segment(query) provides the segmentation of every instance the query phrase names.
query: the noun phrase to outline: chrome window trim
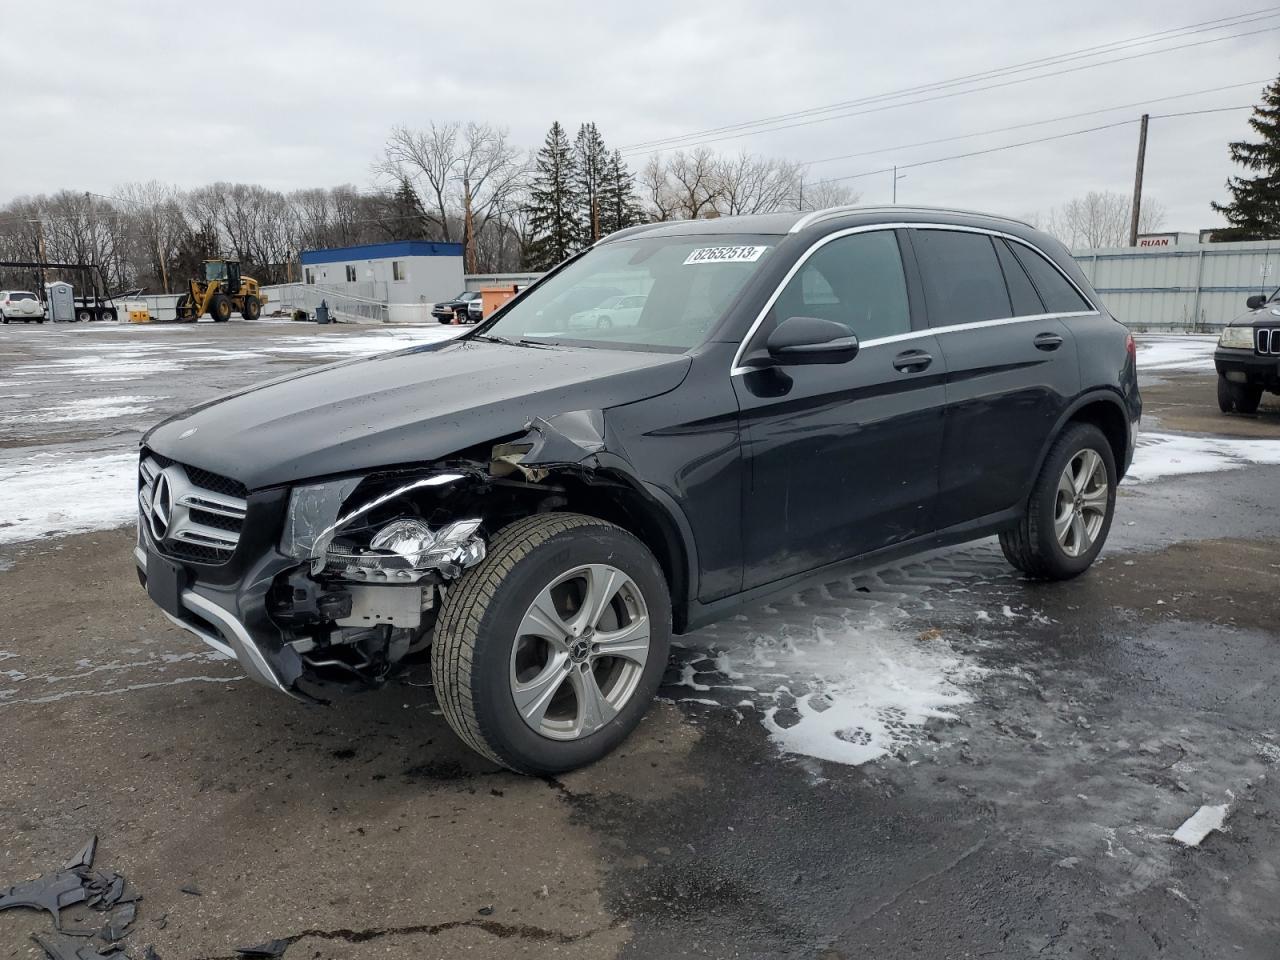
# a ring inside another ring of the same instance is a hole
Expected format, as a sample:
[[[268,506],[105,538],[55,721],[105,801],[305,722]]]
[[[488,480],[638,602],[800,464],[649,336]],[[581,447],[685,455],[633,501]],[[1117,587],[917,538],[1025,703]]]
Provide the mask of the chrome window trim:
[[[740,342],[733,359],[730,373],[731,377],[751,372],[758,368],[741,366],[741,361],[747,347],[784,289],[815,252],[828,243],[846,236],[874,231],[907,229],[944,230],[984,234],[1020,243],[1041,256],[1057,270],[1091,309],[1084,311],[1053,312],[1029,316],[1003,318],[915,330],[900,334],[861,341],[861,346],[866,347],[964,330],[1049,319],[1099,315],[1100,311],[1094,303],[1054,260],[1036,245],[1022,238],[991,228],[939,223],[905,222],[887,222],[847,228],[831,233],[816,240],[793,265],[774,290]]]

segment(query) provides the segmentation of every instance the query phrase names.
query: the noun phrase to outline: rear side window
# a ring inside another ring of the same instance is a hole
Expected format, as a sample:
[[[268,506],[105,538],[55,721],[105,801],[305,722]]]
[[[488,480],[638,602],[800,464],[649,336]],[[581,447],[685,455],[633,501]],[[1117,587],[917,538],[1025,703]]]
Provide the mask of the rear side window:
[[[1046,312],[1042,302],[1024,269],[1016,259],[1003,239],[994,239],[995,246],[1012,303],[1014,316],[1033,316]]]
[[[846,324],[863,341],[910,332],[911,326],[906,284],[897,238],[892,230],[853,234],[830,241],[816,251],[786,285],[758,334],[757,340],[768,336],[780,321],[795,316],[817,317]]]
[[[1015,242],[1010,245],[1016,257],[1025,268],[1039,293],[1047,311],[1052,313],[1090,311],[1091,307],[1064,276],[1060,270],[1049,262],[1041,255],[1025,245]]]
[[[1010,299],[992,240],[987,234],[942,230],[914,230],[912,237],[923,281],[931,325],[937,327],[1012,317]]]

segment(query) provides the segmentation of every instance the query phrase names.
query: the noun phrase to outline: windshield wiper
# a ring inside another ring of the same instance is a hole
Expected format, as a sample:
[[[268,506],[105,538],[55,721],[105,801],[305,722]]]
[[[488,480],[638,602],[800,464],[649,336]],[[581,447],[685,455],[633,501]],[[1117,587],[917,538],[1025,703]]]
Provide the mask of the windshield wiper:
[[[468,339],[473,339],[513,346],[534,347],[541,347],[546,345],[537,341],[533,341],[524,339],[516,340],[500,336],[489,334],[474,334]]]

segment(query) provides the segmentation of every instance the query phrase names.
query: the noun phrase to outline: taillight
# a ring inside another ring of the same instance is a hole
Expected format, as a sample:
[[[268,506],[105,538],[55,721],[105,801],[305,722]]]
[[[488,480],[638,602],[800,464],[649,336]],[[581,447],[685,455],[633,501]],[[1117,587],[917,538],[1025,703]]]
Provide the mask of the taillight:
[[[1136,342],[1134,337],[1131,333],[1127,335],[1126,344],[1126,350],[1128,357],[1136,363]]]

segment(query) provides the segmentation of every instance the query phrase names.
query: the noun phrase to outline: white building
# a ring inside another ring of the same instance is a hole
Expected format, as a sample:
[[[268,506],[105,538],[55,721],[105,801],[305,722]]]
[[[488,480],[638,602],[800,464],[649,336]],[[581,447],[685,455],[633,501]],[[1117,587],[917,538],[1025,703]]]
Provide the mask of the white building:
[[[455,297],[464,289],[463,246],[459,243],[415,241],[396,241],[331,249],[303,251],[300,256],[304,284],[314,285],[348,295],[392,304],[433,303]]]

